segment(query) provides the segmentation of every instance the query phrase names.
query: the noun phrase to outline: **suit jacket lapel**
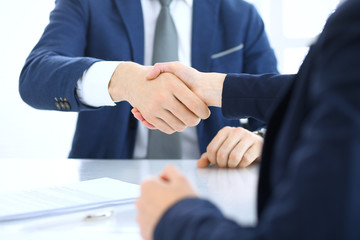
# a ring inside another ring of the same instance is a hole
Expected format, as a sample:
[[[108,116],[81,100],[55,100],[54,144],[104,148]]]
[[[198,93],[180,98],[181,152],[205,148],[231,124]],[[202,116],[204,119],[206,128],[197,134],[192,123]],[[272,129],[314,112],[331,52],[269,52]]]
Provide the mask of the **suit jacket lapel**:
[[[220,0],[194,0],[193,7],[193,17],[192,40],[192,55],[191,59],[193,67],[201,71],[209,71],[210,65],[211,56],[216,24],[218,19]]]
[[[210,71],[211,57],[215,31],[215,27],[218,20],[220,1],[222,0],[194,0],[193,5],[193,14],[192,37],[192,42],[191,63],[193,67],[200,71],[206,72]],[[204,134],[205,128],[204,121],[201,121],[197,128],[197,132],[201,151],[205,151],[206,147],[206,143],[201,139],[204,139]]]
[[[141,4],[140,0],[114,0],[114,1],[121,16],[127,31],[132,50],[132,60],[143,65],[144,61],[144,33],[143,16]]]

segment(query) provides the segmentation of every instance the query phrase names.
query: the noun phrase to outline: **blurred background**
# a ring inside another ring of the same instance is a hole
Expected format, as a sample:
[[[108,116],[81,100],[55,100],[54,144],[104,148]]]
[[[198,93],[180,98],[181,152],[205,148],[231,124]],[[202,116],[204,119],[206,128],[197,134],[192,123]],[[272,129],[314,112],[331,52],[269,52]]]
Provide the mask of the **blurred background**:
[[[0,158],[66,158],[69,152],[75,127],[77,113],[36,110],[30,107],[21,100],[18,91],[18,83],[19,75],[26,58],[39,39],[48,21],[50,11],[54,8],[55,0],[0,0],[0,51],[1,55],[0,62],[0,80],[1,84],[0,91]],[[296,73],[310,45],[321,31],[328,16],[334,11],[341,0],[247,0],[254,3],[264,20],[267,32],[279,62],[279,69],[281,73]]]

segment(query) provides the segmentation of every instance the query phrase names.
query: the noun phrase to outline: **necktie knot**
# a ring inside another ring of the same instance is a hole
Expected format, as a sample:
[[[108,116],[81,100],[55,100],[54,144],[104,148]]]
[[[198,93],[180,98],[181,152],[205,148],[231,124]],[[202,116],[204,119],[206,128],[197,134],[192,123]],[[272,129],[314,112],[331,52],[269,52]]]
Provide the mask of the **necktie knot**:
[[[172,0],[159,0],[162,7],[169,7],[170,4]]]

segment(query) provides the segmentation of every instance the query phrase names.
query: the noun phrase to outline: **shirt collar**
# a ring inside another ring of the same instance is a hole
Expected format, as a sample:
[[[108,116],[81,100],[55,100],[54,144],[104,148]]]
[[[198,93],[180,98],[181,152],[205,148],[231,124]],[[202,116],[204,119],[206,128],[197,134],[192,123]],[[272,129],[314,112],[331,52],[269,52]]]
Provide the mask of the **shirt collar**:
[[[186,3],[189,7],[192,7],[193,5],[193,1],[195,0],[181,0],[182,1]],[[148,0],[151,1],[155,1],[153,0]],[[177,1],[181,1],[179,0],[177,0]],[[172,0],[174,1],[176,1],[174,0]]]
[[[193,0],[182,0],[185,1],[191,8],[193,5]]]

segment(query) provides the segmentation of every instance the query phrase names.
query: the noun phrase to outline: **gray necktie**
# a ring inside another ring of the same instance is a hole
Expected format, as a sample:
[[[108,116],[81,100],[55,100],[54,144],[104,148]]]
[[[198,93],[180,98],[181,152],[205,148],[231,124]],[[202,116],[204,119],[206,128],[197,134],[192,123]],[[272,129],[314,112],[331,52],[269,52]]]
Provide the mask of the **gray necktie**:
[[[153,63],[163,62],[174,61],[178,60],[178,41],[176,29],[175,25],[171,16],[169,7],[171,0],[159,0],[161,4],[161,10],[157,19],[155,32],[153,52]],[[163,133],[158,130],[149,130],[147,157],[149,159],[174,159],[181,158],[181,150],[180,133],[176,132],[170,135]]]

